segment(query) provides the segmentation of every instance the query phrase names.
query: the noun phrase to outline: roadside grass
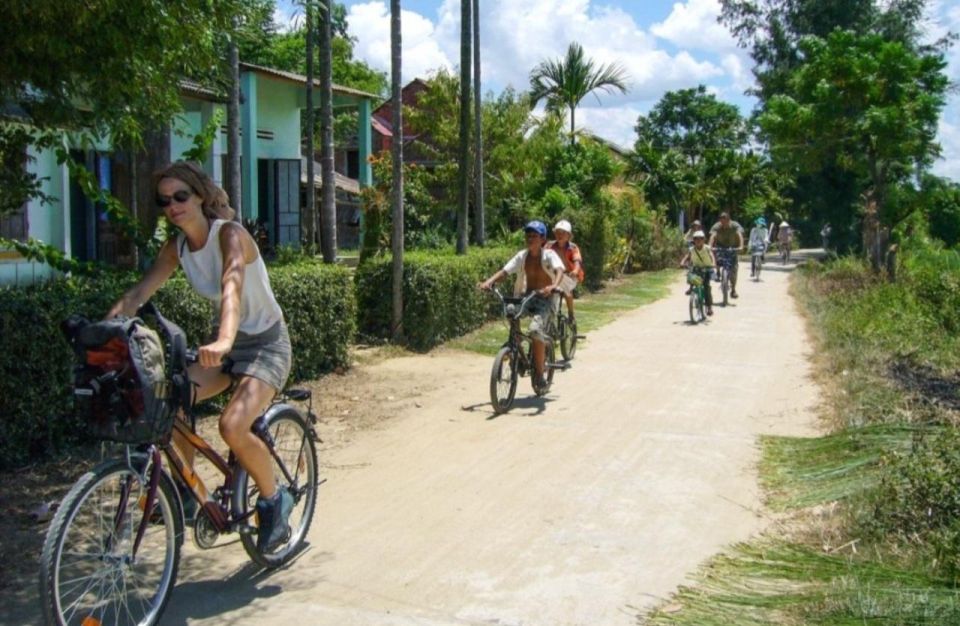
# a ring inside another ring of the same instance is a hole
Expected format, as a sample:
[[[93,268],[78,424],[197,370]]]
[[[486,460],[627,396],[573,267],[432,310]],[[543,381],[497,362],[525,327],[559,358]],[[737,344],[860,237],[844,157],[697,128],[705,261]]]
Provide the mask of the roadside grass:
[[[829,434],[815,438],[762,437],[760,473],[769,506],[782,514],[777,528],[761,539],[735,547],[706,564],[691,587],[682,588],[665,604],[640,619],[640,623],[709,626],[716,624],[933,625],[960,624],[960,430],[960,333],[949,332],[954,316],[940,300],[954,295],[939,288],[954,260],[918,255],[923,261],[910,266],[893,285],[878,279],[856,259],[841,259],[825,266],[813,264],[796,273],[792,291],[806,317],[815,348],[815,369],[824,389],[823,418]]]
[[[588,293],[575,301],[575,310],[579,333],[583,334],[595,330],[612,321],[624,312],[654,301],[666,295],[670,284],[679,273],[674,270],[663,270],[654,272],[645,272],[628,275],[620,279],[606,283],[603,289],[595,293]],[[501,319],[486,324],[473,332],[447,342],[446,346],[493,356],[502,345],[506,336],[506,325]],[[589,344],[589,336],[578,345],[578,350]]]

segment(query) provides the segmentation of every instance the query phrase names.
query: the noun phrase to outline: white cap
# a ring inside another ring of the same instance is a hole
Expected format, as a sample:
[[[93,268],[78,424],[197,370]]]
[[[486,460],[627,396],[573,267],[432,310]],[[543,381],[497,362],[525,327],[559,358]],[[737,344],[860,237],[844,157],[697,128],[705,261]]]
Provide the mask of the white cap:
[[[554,230],[562,230],[572,234],[572,226],[568,220],[561,220],[554,225]]]
[[[789,224],[785,221],[784,221],[778,226],[783,227],[789,227]]]
[[[692,238],[705,238],[705,232],[701,230],[697,230],[697,231],[693,233]]]

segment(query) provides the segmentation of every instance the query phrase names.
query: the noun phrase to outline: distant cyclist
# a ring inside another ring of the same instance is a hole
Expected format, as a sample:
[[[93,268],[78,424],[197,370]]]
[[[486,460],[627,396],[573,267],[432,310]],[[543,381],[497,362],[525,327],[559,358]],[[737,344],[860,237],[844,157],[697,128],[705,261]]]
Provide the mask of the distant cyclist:
[[[571,323],[574,321],[574,302],[573,293],[575,288],[584,278],[584,273],[580,249],[572,240],[572,227],[569,221],[561,220],[554,227],[555,240],[547,243],[546,249],[553,250],[559,255],[565,266],[565,275],[560,284],[560,289],[564,295]]]
[[[779,247],[781,251],[782,258],[785,262],[789,260],[791,245],[792,247],[793,233],[792,229],[786,221],[782,221],[779,226],[777,237]]]
[[[690,229],[684,233],[683,237],[689,248],[693,246],[694,233],[698,232],[698,231],[702,232],[703,230],[702,224],[700,220],[694,220],[691,225]]]
[[[765,218],[761,216],[755,220],[755,224],[751,230],[749,235],[748,246],[750,254],[753,255],[760,254],[762,259],[765,254],[769,241],[769,232],[767,228]],[[754,277],[754,268],[751,263],[751,277]]]
[[[737,253],[744,248],[743,229],[741,225],[735,221],[731,220],[729,213],[722,212],[718,222],[711,227],[709,246],[715,250],[719,247],[732,250],[732,259],[730,264],[729,273],[732,298],[739,298],[736,290],[738,269],[738,262]]]

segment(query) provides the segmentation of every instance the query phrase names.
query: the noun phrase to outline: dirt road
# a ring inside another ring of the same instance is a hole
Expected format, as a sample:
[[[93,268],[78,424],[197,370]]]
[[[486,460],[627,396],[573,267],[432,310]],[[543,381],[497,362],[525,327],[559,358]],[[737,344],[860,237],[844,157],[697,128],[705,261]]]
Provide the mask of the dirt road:
[[[763,528],[755,466],[759,433],[806,434],[812,429],[816,387],[810,379],[804,325],[787,293],[788,273],[771,263],[759,284],[748,280],[749,268],[741,264],[741,298],[700,327],[688,326],[680,276],[670,297],[636,310],[590,335],[570,371],[558,374],[550,396],[534,400],[527,379],[522,380],[512,412],[493,419],[486,399],[491,358],[444,350],[431,355],[389,359],[328,381],[320,433],[328,442],[321,450],[323,486],[308,549],[285,570],[263,574],[250,565],[238,544],[200,553],[187,541],[179,581],[162,624],[378,625],[410,624],[589,625],[635,624],[639,614],[670,593],[703,561],[732,542],[747,538]]]
[[[323,453],[325,484],[307,552],[289,568],[265,575],[248,566],[238,545],[200,556],[190,546],[164,624],[386,625],[391,624],[635,624],[639,613],[670,593],[697,565],[729,543],[746,538],[763,527],[755,469],[757,434],[804,434],[812,428],[816,389],[809,377],[803,323],[787,293],[788,273],[771,263],[759,284],[745,279],[750,269],[741,264],[741,298],[702,327],[688,327],[680,282],[670,297],[626,315],[590,336],[570,372],[558,374],[552,393],[543,402],[530,397],[529,380],[522,381],[516,408],[492,420],[486,401],[490,358],[456,352],[389,360],[371,367],[355,393],[374,394],[395,417],[376,429],[356,433],[349,444]],[[403,396],[404,383],[420,390],[417,397]]]

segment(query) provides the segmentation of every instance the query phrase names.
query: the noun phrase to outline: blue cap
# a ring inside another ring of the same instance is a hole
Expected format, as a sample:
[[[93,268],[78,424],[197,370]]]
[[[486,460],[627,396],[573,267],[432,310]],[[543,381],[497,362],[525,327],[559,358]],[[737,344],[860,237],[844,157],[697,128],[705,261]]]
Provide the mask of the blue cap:
[[[766,225],[766,221],[764,217],[758,217],[756,220],[756,224],[761,226],[765,226]]]
[[[528,232],[532,231],[538,233],[540,236],[545,238],[547,235],[547,229],[544,223],[538,220],[532,220],[526,224],[524,228],[524,232]]]

